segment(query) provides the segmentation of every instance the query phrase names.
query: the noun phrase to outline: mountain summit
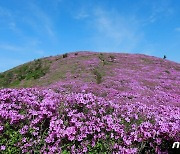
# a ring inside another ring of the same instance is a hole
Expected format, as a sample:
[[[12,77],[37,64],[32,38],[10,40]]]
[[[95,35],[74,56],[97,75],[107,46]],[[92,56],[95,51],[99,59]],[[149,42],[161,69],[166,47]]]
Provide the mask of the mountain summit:
[[[178,79],[180,68],[180,64],[159,58],[154,57],[140,54],[111,53],[84,52],[76,52],[74,53],[70,53],[57,56],[52,56],[35,60],[19,66],[7,71],[0,74],[0,87],[24,87],[45,86],[50,85],[54,83],[59,81],[76,80],[80,80],[86,83],[90,82],[100,84],[105,84],[109,78],[113,82],[120,80],[123,82],[123,79],[136,81],[148,87],[152,87],[159,84],[158,81],[165,79],[169,81],[173,80],[174,83]]]

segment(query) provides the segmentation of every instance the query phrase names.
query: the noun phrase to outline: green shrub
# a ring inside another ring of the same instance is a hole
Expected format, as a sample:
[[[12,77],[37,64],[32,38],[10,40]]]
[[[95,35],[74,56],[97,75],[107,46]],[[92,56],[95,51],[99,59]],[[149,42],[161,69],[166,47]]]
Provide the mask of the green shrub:
[[[20,140],[21,142],[22,136],[19,132],[19,130],[18,130],[12,126],[7,122],[5,125],[4,131],[2,135],[0,135],[0,146],[3,145],[7,146],[6,147],[5,151],[0,151],[3,153],[20,153],[21,151],[22,150],[14,145],[17,144]]]
[[[102,75],[96,68],[95,70],[94,68],[93,73],[96,77],[96,81],[98,85],[99,84],[102,82]]]
[[[102,53],[99,55],[99,58],[103,64],[103,66],[108,64],[107,60],[106,59]]]
[[[167,70],[164,71],[169,74],[171,73]]]
[[[101,61],[105,61],[104,55],[101,53],[100,52],[99,56],[98,56]]]
[[[0,73],[0,78],[4,78],[4,74],[2,73]]]
[[[114,63],[115,57],[116,56],[111,55],[109,57],[112,63],[113,61]]]
[[[67,58],[68,56],[68,54],[66,52],[64,55],[63,53],[63,58]]]
[[[110,140],[108,141],[99,140],[95,145],[93,148],[90,144],[88,147],[88,150],[90,154],[101,153],[108,154],[106,153],[110,153],[113,151],[110,150],[110,146],[113,146],[110,144],[112,144]]]
[[[12,71],[5,72],[0,74],[0,87],[2,86],[4,87],[15,86],[19,85],[22,80],[38,79],[39,78],[43,76],[48,72],[49,68],[49,63],[46,62],[48,61],[44,61],[40,59],[36,59],[38,60],[34,60],[32,63],[26,64],[25,64],[17,68],[10,70]]]
[[[13,73],[11,71],[6,73],[4,78],[5,80],[4,81],[4,85],[6,85],[10,84],[13,79]]]

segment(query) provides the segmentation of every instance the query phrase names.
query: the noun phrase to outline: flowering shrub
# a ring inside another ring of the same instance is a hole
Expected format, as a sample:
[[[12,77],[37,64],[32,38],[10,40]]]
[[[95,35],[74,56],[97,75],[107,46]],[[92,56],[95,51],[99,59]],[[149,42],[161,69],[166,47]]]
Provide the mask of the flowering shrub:
[[[172,148],[173,142],[180,142],[180,91],[179,87],[180,83],[180,65],[172,62],[153,57],[148,57],[144,55],[140,55],[97,53],[82,52],[78,56],[74,54],[68,54],[68,62],[66,59],[67,53],[60,57],[50,57],[47,62],[51,65],[49,73],[40,79],[38,75],[44,72],[38,70],[41,61],[36,61],[37,67],[32,67],[38,77],[35,81],[33,85],[46,85],[40,88],[12,89],[0,89],[0,149],[1,153],[61,153],[112,153],[133,154],[138,153],[142,154],[147,153],[176,153]],[[5,88],[10,81],[14,85],[28,85],[27,81],[36,77],[31,73],[24,78],[23,72],[28,70],[22,67],[22,71],[19,71],[20,75],[21,83],[13,82],[14,78],[12,73],[4,74],[0,74],[0,82]],[[7,78],[7,83],[3,81]]]
[[[32,88],[25,89],[0,89],[0,143],[1,151],[5,153],[11,153],[12,151],[24,153],[30,152],[39,153],[89,153],[109,152],[110,153],[142,153],[146,152],[153,153],[158,153],[163,152],[168,153],[173,142],[180,140],[180,131],[179,127],[180,121],[180,108],[172,105],[161,105],[157,103],[156,105],[138,102],[131,103],[130,101],[122,104],[96,96],[91,93],[69,93],[67,94],[55,92],[51,90]]]

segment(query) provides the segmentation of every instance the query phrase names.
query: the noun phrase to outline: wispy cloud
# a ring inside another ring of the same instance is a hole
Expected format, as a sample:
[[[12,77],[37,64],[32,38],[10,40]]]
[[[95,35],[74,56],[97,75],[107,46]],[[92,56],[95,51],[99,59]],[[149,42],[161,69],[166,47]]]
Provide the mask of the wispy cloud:
[[[10,30],[17,35],[23,38],[25,37],[22,30],[18,27],[16,21],[12,20],[10,22],[9,21],[7,25],[9,29]]]
[[[77,19],[84,19],[88,17],[89,17],[89,15],[85,9],[84,8],[80,8],[82,9],[76,14],[74,18]]]
[[[180,32],[180,27],[177,27],[176,26],[175,31]]]
[[[16,33],[21,35],[21,37],[25,37],[25,34],[23,34],[23,31],[17,26],[20,22],[21,26],[22,24],[27,27],[29,26],[26,24],[29,24],[31,29],[36,31],[36,33],[40,33],[40,35],[47,35],[47,37],[49,37],[53,40],[55,40],[56,39],[55,32],[52,20],[51,19],[48,15],[48,14],[43,11],[35,2],[29,2],[31,1],[27,2],[27,8],[29,8],[29,9],[27,13],[22,14],[21,20],[19,20],[19,15],[16,10],[14,13],[13,11],[3,7],[0,6],[0,20],[4,22],[10,30]],[[58,0],[56,0],[56,3],[60,3],[60,1]],[[31,12],[30,15],[28,12]]]
[[[16,22],[14,20],[14,16],[10,10],[4,7],[1,7],[0,5],[0,24],[2,21],[2,26],[6,25],[5,29],[6,28],[8,28],[13,31],[16,31],[17,27],[16,29]]]
[[[147,16],[146,22],[149,23],[153,23],[157,21],[158,20],[162,19],[166,17],[168,17],[174,13],[174,11],[169,0],[161,0],[157,1],[151,2],[152,6],[150,4],[150,12],[151,12],[149,16],[148,18]],[[148,3],[149,5],[149,2]]]
[[[46,37],[52,40],[52,42],[57,40],[56,35],[56,33],[54,27],[53,21],[52,21],[50,16],[44,11],[43,10],[42,8],[35,3],[29,3],[29,8],[30,12],[32,12],[29,16],[25,16],[23,20],[28,24],[29,24],[32,29],[38,34],[42,36]]]
[[[55,9],[57,9],[59,5],[64,1],[62,0],[53,0],[55,1],[51,1],[51,2],[53,5]]]
[[[12,16],[11,12],[7,9],[3,7],[0,6],[0,16],[3,17],[11,17]]]
[[[17,46],[6,44],[0,44],[0,48],[1,52],[6,51],[20,52],[21,52],[23,48]]]
[[[51,43],[56,43],[57,41],[56,33],[54,29],[54,25],[52,20],[50,16],[39,6],[34,2],[30,1],[26,4],[27,13],[22,14],[20,21],[18,12],[17,10],[13,11],[5,7],[0,7],[0,24],[2,23],[3,28],[1,26],[1,29],[5,29],[8,34],[10,34],[9,33],[18,38],[15,42],[17,42],[13,44],[7,41],[0,40],[0,51],[1,53],[6,52],[6,51],[10,53],[12,52],[22,54],[28,54],[28,52],[38,56],[39,55],[43,56],[41,55],[45,54],[45,52],[43,48],[42,43],[48,41]],[[56,2],[60,3],[60,0]],[[24,10],[22,10],[18,11],[22,11]]]
[[[13,52],[19,54],[35,53],[35,54],[39,55],[43,55],[44,53],[44,51],[40,49],[37,49],[35,46],[36,42],[32,42],[31,44],[27,44],[23,46],[19,46],[10,44],[4,44],[6,43],[2,44],[1,42],[0,47],[0,49],[1,53],[6,52],[11,52],[11,53]]]
[[[6,57],[2,57],[1,55],[0,59],[1,63],[0,68],[0,72],[2,72],[12,68],[21,64],[22,64],[26,62],[22,59],[17,59]]]
[[[17,10],[12,11],[12,10],[6,7],[1,7],[0,5],[0,27],[5,30],[6,30],[8,36],[9,33],[23,39],[25,38],[25,37],[23,30],[17,25],[20,25],[21,21],[20,19],[19,21],[19,15],[17,14]]]
[[[133,16],[127,17],[123,16],[117,12],[115,11],[108,11],[104,9],[100,8],[96,8],[93,13],[94,13],[94,20],[93,18],[92,23],[93,27],[97,30],[93,37],[94,41],[93,43],[96,45],[97,50],[115,51],[122,51],[126,52],[134,50],[136,46],[143,36],[143,33],[140,32],[138,28],[139,24],[137,19]]]
[[[22,46],[15,45],[6,43],[0,43],[0,59],[1,63],[0,68],[0,72],[5,71],[9,69],[24,63],[28,61],[32,60],[36,57],[41,57],[45,55],[45,51],[36,47],[38,43],[36,40],[35,40],[27,44],[26,44]],[[35,57],[33,56],[36,55]],[[19,56],[16,56],[17,55]]]

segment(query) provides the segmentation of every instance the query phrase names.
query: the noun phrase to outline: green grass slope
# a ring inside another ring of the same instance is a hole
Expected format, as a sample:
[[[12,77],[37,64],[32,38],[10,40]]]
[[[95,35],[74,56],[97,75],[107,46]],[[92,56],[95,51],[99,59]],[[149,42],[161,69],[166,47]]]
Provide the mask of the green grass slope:
[[[39,59],[24,64],[2,73],[0,73],[0,88],[30,87],[39,86],[46,86],[62,80],[66,80],[74,78],[83,80],[85,82],[96,82],[97,84],[101,84],[105,77],[115,76],[117,74],[111,70],[118,69],[124,69],[125,65],[127,70],[135,70],[140,71],[142,66],[154,65],[155,68],[157,64],[161,66],[167,74],[169,73],[168,69],[172,67],[179,70],[179,64],[158,58],[156,58],[149,56],[137,54],[131,55],[133,54],[117,53],[109,53],[87,52],[74,52],[76,53],[71,53],[50,57]],[[132,63],[134,60],[138,62],[137,64]]]

